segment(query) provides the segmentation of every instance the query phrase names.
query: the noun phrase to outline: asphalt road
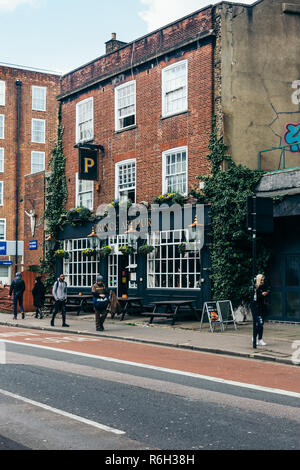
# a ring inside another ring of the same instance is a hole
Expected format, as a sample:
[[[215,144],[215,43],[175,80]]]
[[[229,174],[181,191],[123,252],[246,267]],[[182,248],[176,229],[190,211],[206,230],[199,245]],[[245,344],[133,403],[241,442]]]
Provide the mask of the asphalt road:
[[[0,365],[0,449],[64,449],[72,450],[89,449],[122,450],[253,450],[299,450],[300,423],[299,394],[266,391],[263,387],[244,387],[222,381],[210,380],[194,374],[174,372],[157,368],[137,366],[115,360],[34,347],[30,345],[6,343],[6,355],[4,363]],[[248,361],[241,359],[241,367],[246,367]],[[166,348],[160,348],[162,356]]]

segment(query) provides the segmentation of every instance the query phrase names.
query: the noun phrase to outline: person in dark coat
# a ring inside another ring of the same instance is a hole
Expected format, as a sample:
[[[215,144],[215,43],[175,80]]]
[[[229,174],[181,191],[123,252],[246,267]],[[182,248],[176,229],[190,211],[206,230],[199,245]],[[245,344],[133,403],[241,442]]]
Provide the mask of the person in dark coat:
[[[103,283],[103,278],[101,275],[97,275],[96,283],[92,286],[93,303],[95,314],[96,331],[104,331],[103,325],[107,315],[107,311],[106,310],[109,302],[108,293],[104,284]]]
[[[45,288],[41,278],[41,276],[37,276],[36,279],[34,286],[32,290],[33,300],[34,306],[36,307],[36,311],[35,318],[43,318],[42,306],[43,307],[44,306],[45,296]]]
[[[25,290],[25,283],[23,279],[22,281],[22,274],[19,272],[17,272],[15,279],[12,281],[9,292],[10,297],[13,293],[13,309],[14,319],[17,319],[17,306],[19,302],[20,313],[21,312],[22,314],[22,320],[23,318],[24,320],[25,316],[23,305],[23,294]]]
[[[264,318],[266,314],[266,298],[270,291],[268,287],[265,282],[265,278],[263,274],[258,274],[256,277],[255,292],[255,296],[254,301],[255,307],[253,310],[253,320],[254,324],[253,333],[253,347],[256,348],[256,345],[263,346],[268,345],[263,341],[264,322]],[[258,341],[256,340],[258,336]]]

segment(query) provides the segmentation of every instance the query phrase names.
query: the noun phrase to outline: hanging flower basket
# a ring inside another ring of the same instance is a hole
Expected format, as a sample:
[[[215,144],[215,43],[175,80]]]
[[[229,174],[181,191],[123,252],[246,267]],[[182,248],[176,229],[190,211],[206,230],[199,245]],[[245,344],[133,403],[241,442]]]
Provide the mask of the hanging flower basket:
[[[147,244],[140,246],[138,249],[138,253],[141,254],[145,254],[145,255],[150,253],[154,250],[154,246],[148,245]]]
[[[97,252],[97,250],[93,249],[86,249],[81,252],[84,257],[92,257],[96,256]]]
[[[134,248],[130,246],[126,245],[122,245],[124,246],[119,247],[119,251],[123,253],[121,254],[128,255],[133,255],[135,252]]]
[[[170,205],[171,204],[177,204],[182,205],[186,202],[187,198],[179,193],[175,192],[171,193],[166,193],[162,195],[156,196],[153,201],[154,204],[160,204],[158,205],[165,203]]]
[[[88,208],[82,207],[77,207],[77,208],[69,210],[66,215],[66,221],[70,223],[74,226],[78,225],[82,225],[91,219],[95,215]]]
[[[178,252],[181,254],[185,254],[187,250],[187,244],[183,242],[184,243],[180,243],[178,246]]]
[[[61,258],[68,259],[69,257],[69,253],[61,249],[55,251],[55,256],[59,258]]]
[[[113,252],[113,248],[107,245],[102,247],[101,246],[99,253],[100,251],[100,255],[104,257],[108,256]]]

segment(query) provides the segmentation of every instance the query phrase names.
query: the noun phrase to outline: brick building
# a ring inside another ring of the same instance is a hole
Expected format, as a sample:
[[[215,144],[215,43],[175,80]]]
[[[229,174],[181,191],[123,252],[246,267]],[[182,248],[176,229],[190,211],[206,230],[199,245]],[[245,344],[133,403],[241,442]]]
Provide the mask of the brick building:
[[[99,204],[128,200],[135,204],[145,200],[150,205],[156,196],[176,192],[187,195],[190,189],[200,187],[196,178],[200,173],[210,174],[210,165],[206,158],[213,108],[213,50],[212,11],[209,7],[128,44],[117,41],[115,35],[106,43],[107,54],[63,76],[61,83],[61,92],[58,98],[62,105],[63,147],[66,158],[66,176],[68,187],[67,210],[83,205],[95,212]],[[139,255],[122,256],[118,248],[129,241],[125,233],[107,239],[106,243],[114,246],[114,252],[100,263],[83,258],[82,251],[86,247],[93,223],[78,227],[66,226],[61,235],[61,241],[71,257],[64,261],[64,270],[70,288],[89,289],[100,269],[109,287],[119,287],[119,276],[126,264],[132,267],[128,286],[133,294],[142,294],[154,297],[167,290],[169,296],[181,289],[181,296],[190,295],[201,304],[201,279],[208,277],[200,265],[200,252],[194,252],[181,256],[176,248],[184,235],[181,227],[178,242],[157,242],[154,253],[146,259]],[[83,181],[78,176],[78,146],[92,147],[98,145],[103,147],[103,152],[98,152],[99,170],[97,181]],[[169,228],[168,236],[173,237],[174,230]]]
[[[9,283],[16,270],[22,270],[27,268],[31,265],[38,265],[40,257],[43,253],[41,245],[44,239],[44,224],[40,221],[44,211],[44,197],[45,171],[57,132],[57,114],[58,104],[56,98],[59,92],[60,82],[60,76],[56,74],[25,68],[0,64],[0,240],[1,244],[0,269],[0,280],[4,283]]]

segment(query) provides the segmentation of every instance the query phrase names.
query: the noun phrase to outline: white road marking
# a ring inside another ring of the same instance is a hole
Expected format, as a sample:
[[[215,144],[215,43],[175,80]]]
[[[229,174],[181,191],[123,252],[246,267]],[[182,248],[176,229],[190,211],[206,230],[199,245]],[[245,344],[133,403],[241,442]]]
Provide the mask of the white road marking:
[[[243,382],[233,381],[216,377],[213,377],[195,373],[172,369],[146,364],[133,362],[109,357],[90,354],[62,349],[39,345],[25,343],[11,340],[1,339],[0,341],[20,345],[49,350],[57,352],[80,356],[95,359],[99,359],[104,361],[127,365],[170,373],[180,375],[197,378],[218,383],[256,390],[276,394],[289,396],[295,398],[300,398],[300,393],[274,388],[245,383]]]
[[[44,404],[27,398],[4,390],[0,389],[0,393],[4,395],[24,402],[51,412],[66,417],[84,424],[92,426],[105,431],[120,435],[125,434],[125,432],[90,420],[84,418],[64,411]]]

